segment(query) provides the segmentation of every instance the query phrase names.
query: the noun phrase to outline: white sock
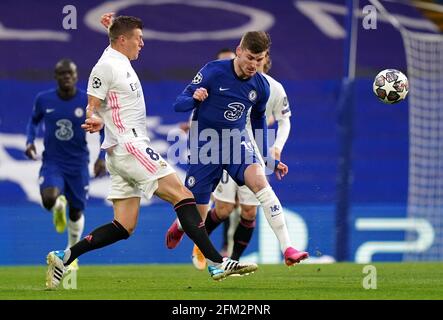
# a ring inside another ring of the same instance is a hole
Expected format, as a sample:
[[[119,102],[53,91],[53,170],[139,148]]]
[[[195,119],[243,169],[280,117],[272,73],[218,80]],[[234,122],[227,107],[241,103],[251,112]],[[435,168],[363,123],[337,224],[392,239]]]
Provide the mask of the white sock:
[[[69,219],[67,223],[68,235],[68,244],[67,249],[71,247],[79,241],[80,241],[84,228],[85,219],[83,213],[80,218],[76,221],[75,222],[70,219]]]
[[[260,202],[264,212],[266,218],[274,233],[279,241],[281,250],[282,250],[283,254],[287,248],[291,246],[291,242],[289,236],[281,204],[279,200],[276,196],[273,190],[270,186],[268,186],[256,193],[256,197]]]

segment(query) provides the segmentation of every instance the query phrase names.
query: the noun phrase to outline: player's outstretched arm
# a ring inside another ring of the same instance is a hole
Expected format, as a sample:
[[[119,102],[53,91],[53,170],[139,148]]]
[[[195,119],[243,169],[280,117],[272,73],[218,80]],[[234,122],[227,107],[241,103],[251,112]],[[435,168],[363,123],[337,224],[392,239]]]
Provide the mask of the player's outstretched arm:
[[[88,95],[88,105],[86,108],[86,118],[85,123],[80,126],[86,131],[92,133],[98,132],[103,128],[104,124],[102,119],[98,116],[97,111],[100,106],[101,106],[102,102],[100,99],[91,95]]]

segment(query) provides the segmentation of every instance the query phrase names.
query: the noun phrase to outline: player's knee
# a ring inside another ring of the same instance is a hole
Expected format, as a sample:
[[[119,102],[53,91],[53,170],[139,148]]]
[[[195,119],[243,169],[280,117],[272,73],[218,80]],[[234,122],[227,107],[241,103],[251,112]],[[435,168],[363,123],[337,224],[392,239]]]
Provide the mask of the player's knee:
[[[177,194],[175,196],[174,202],[177,203],[185,199],[192,198],[194,198],[194,196],[190,190],[183,185],[177,190]]]
[[[79,220],[83,214],[82,210],[80,209],[74,208],[70,206],[69,209],[69,219],[74,222]]]
[[[226,219],[234,209],[234,204],[223,202],[218,202],[216,208],[217,216],[221,219]]]
[[[41,195],[43,207],[47,209],[47,210],[51,210],[55,204],[58,196],[60,195],[60,191],[57,188],[53,187],[49,187],[51,188],[46,188],[41,191]]]
[[[54,207],[55,203],[56,203],[57,197],[56,195],[46,195],[42,194],[42,202],[43,206],[45,209],[50,210]]]
[[[256,219],[257,207],[255,206],[242,206],[242,210],[241,215],[244,219],[249,220],[251,221]]]

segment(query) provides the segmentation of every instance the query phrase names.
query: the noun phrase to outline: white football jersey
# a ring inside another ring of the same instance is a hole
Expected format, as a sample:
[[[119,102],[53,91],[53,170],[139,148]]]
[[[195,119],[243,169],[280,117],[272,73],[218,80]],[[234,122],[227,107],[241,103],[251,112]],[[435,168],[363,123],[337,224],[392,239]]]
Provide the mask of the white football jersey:
[[[92,70],[89,78],[88,85],[87,94],[98,98],[104,101],[98,112],[99,116],[104,120],[105,128],[105,138],[101,148],[105,149],[120,143],[125,143],[140,138],[144,138],[148,140],[146,126],[146,112],[143,92],[140,81],[129,60],[126,56],[109,46],[105,50],[97,63]]]
[[[284,118],[288,118],[291,116],[291,112],[288,101],[286,93],[282,85],[277,81],[267,74],[261,73],[267,79],[270,86],[270,95],[267,102],[265,114],[267,121],[272,115],[276,122]],[[247,119],[246,128],[251,138],[253,137],[252,133],[252,129],[250,121],[250,116],[251,108],[248,112]]]
[[[266,74],[262,73],[263,76],[268,80],[270,87],[270,95],[266,107],[266,116],[268,120],[272,114],[276,121],[280,120],[283,118],[291,116],[291,111],[289,105],[288,99],[285,91],[282,85],[277,81],[270,76]]]

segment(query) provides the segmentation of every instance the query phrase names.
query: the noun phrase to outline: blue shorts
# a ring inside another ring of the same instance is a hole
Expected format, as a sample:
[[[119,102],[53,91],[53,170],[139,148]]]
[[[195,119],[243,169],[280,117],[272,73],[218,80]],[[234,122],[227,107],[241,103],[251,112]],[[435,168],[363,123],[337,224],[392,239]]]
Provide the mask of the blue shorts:
[[[47,188],[51,188],[55,187],[59,189],[61,193],[65,195],[70,206],[79,210],[84,210],[85,208],[88,197],[89,179],[89,173],[88,166],[86,165],[79,167],[72,167],[68,170],[57,164],[52,162],[43,162],[39,175],[40,191]]]
[[[242,143],[240,156],[234,160],[232,155],[229,160],[220,158],[220,163],[214,163],[204,164],[199,161],[196,163],[190,163],[187,171],[185,185],[193,194],[197,204],[208,204],[210,199],[210,194],[214,191],[220,180],[225,169],[231,178],[240,186],[244,185],[245,183],[244,173],[247,167],[253,163],[261,163],[257,157],[254,149],[250,144],[248,145]]]

